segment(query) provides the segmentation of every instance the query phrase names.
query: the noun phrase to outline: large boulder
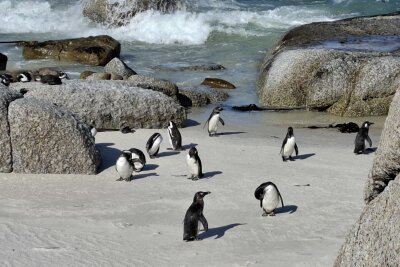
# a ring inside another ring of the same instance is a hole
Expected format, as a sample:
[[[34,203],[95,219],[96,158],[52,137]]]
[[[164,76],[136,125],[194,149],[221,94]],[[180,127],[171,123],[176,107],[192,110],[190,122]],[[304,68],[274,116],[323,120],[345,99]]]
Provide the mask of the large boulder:
[[[285,35],[277,46],[265,57],[257,84],[257,91],[260,102],[268,106],[281,107],[304,107],[314,110],[325,110],[337,115],[346,116],[387,115],[390,103],[396,90],[400,85],[400,54],[399,50],[387,51],[354,51],[346,46],[357,41],[368,41],[367,35],[371,34],[380,35],[400,35],[400,13],[383,16],[357,18],[333,22],[315,23],[301,26],[290,31]],[[339,49],[332,49],[331,43],[336,41],[339,45]],[[385,42],[384,36],[381,41]],[[326,46],[322,45],[326,41]]]
[[[10,90],[4,86],[0,84],[0,172],[12,172],[12,147],[10,137],[10,129],[8,121],[8,108],[11,102],[23,96],[16,92]]]
[[[129,0],[121,1],[99,0],[83,0],[83,15],[95,22],[103,24],[110,26],[120,26],[125,25],[129,23],[131,18],[137,14],[137,13],[152,9],[159,11],[163,13],[169,13],[175,11],[179,7],[180,1],[178,0]]]
[[[95,142],[90,130],[86,125],[81,123],[77,117],[71,113],[53,104],[33,98],[23,98],[12,102],[9,107],[9,117],[10,133],[12,146],[13,168],[14,172],[21,173],[59,173],[96,174],[97,168],[101,162],[100,152],[95,148]]]
[[[186,107],[199,107],[204,106],[211,103],[216,103],[221,101],[225,101],[229,96],[227,92],[207,87],[208,86],[200,86],[196,87],[179,88],[179,94],[178,98],[181,104]]]
[[[92,36],[85,38],[80,38],[60,40],[53,40],[42,42],[38,42],[34,41],[30,42],[22,42],[19,44],[23,46],[23,55],[25,59],[49,59],[47,58],[56,59],[62,61],[73,61],[85,64],[105,66],[110,60],[116,57],[119,57],[121,48],[121,44],[110,36],[103,35],[101,36]]]
[[[105,65],[104,70],[104,72],[116,75],[120,75],[120,76],[128,78],[129,77],[136,74],[136,72],[126,65],[123,61],[118,58],[115,58],[113,59]]]
[[[176,97],[178,93],[178,87],[173,83],[166,80],[158,80],[152,77],[140,75],[133,75],[128,78],[129,85],[139,87],[156,91],[161,92],[168,96],[172,97],[176,99]]]
[[[400,121],[399,117],[400,107],[400,88],[396,94],[390,107],[389,113],[385,123],[378,148],[364,193],[367,204],[360,217],[352,228],[340,250],[334,266],[337,267],[386,266],[393,267],[398,266],[400,259],[400,177]]]
[[[384,128],[382,132],[379,145],[374,159],[372,168],[369,174],[369,178],[366,185],[364,199],[368,203],[378,196],[394,178],[400,174],[400,100],[400,87],[399,87],[391,105],[390,110],[385,122]]]
[[[1,53],[0,54],[0,71],[6,70],[6,69],[8,58],[7,56]]]
[[[73,80],[68,81],[63,81],[63,85],[54,85],[52,86],[34,82],[28,83],[14,83],[9,86],[18,92],[21,88],[25,88],[29,91],[25,95],[26,99],[31,97],[48,101],[66,109],[78,115],[82,120],[88,124],[94,121],[97,129],[119,130],[122,125],[132,128],[163,128],[171,120],[175,121],[179,126],[186,117],[185,109],[175,100],[162,93],[133,86],[124,81]]]

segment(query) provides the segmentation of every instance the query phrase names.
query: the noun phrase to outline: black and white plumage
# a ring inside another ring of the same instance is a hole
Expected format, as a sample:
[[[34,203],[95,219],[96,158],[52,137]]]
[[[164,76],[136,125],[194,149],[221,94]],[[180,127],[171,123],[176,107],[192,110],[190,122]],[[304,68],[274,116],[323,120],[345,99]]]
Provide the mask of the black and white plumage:
[[[193,201],[191,205],[187,211],[185,215],[184,221],[184,225],[183,240],[186,241],[191,241],[198,240],[199,222],[203,225],[204,231],[208,231],[208,223],[206,219],[203,214],[204,202],[203,198],[212,192],[204,192],[200,191],[195,193]]]
[[[20,82],[30,82],[32,79],[32,77],[30,73],[26,72],[22,72],[18,74],[17,77],[17,81]]]
[[[156,157],[159,151],[160,147],[160,145],[163,139],[160,133],[154,133],[149,139],[146,144],[146,148],[147,152],[148,153],[150,158],[152,159]]]
[[[70,79],[70,78],[67,73],[66,73],[63,71],[58,71],[58,77],[61,79]]]
[[[220,116],[220,112],[224,109],[221,107],[215,107],[210,115],[210,116],[207,121],[206,124],[208,124],[208,131],[210,138],[211,136],[215,136],[217,135],[218,123],[221,122],[223,126],[225,124],[223,120]]]
[[[260,200],[260,206],[263,210],[263,212],[262,216],[274,216],[274,210],[278,207],[280,199],[282,207],[284,207],[283,200],[281,195],[277,187],[274,183],[270,182],[266,182],[266,183],[261,184],[255,191],[254,195],[256,199]]]
[[[372,146],[372,142],[368,134],[369,134],[369,126],[373,124],[375,124],[374,123],[367,121],[365,121],[360,128],[355,140],[355,144],[354,153],[356,154],[360,154],[365,152],[365,142],[368,142],[370,147]]]
[[[62,82],[59,76],[55,75],[51,75],[47,74],[49,75],[37,75],[34,80],[40,82],[44,84],[55,85],[61,85],[62,83]]]
[[[129,150],[131,153],[131,159],[138,159],[141,161],[137,161],[134,163],[135,167],[135,172],[140,172],[144,167],[146,163],[146,161],[145,154],[140,150],[136,148],[130,148]]]
[[[194,147],[192,147],[187,155],[187,156],[186,160],[190,175],[189,179],[196,180],[203,177],[204,176],[202,170],[202,163],[198,154],[198,152],[196,148]]]
[[[139,172],[136,168],[136,165],[144,165],[139,158],[132,158],[132,153],[128,150],[124,150],[118,158],[116,164],[116,169],[120,177],[117,181],[121,181],[123,180],[127,181],[131,181],[133,171]]]
[[[0,83],[6,86],[9,86],[11,82],[11,81],[7,75],[3,74],[1,74],[0,77]]]
[[[182,148],[182,139],[181,134],[178,128],[174,122],[172,121],[170,121],[168,127],[168,132],[169,140],[173,150],[181,150]]]
[[[283,161],[286,161],[288,157],[291,160],[293,160],[292,156],[291,156],[295,150],[296,156],[298,155],[298,149],[294,135],[292,127],[288,127],[287,135],[286,136],[282,144],[280,152]]]

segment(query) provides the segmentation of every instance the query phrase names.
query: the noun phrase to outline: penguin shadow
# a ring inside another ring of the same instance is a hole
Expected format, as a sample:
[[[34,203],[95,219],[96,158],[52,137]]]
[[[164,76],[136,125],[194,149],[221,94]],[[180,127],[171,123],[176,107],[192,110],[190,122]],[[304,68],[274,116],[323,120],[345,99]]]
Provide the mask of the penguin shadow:
[[[157,173],[153,172],[151,173],[147,173],[135,175],[135,172],[132,176],[132,180],[137,180],[153,176],[160,176]]]
[[[285,205],[284,207],[276,208],[274,212],[276,214],[282,214],[286,213],[291,214],[297,211],[298,206],[294,205]]]
[[[175,151],[165,151],[167,152],[162,152],[157,155],[158,158],[171,156],[179,154],[179,152]]]
[[[371,148],[366,148],[364,154],[368,154],[366,155],[373,153],[377,150],[377,147],[369,147]]]
[[[115,144],[113,143],[99,143],[95,145],[97,146],[96,147],[100,152],[102,158],[102,162],[99,168],[99,173],[115,165],[117,159],[121,153],[121,151],[115,148],[110,147]]]
[[[182,124],[183,129],[184,128],[188,127],[192,127],[200,125],[201,123],[198,122],[194,120],[190,119],[186,119]]]
[[[208,179],[220,174],[222,174],[222,172],[220,171],[213,171],[209,172],[203,173],[203,177],[200,179]]]
[[[198,235],[199,240],[200,239],[205,239],[215,236],[217,236],[213,239],[218,239],[224,236],[227,231],[231,229],[240,225],[246,225],[246,223],[233,223],[235,224],[231,224],[224,226],[208,229],[209,230]]]
[[[190,144],[183,145],[180,150],[176,150],[176,152],[185,151],[193,147],[195,147],[199,144],[194,143],[190,143]],[[174,150],[172,148],[168,148],[165,150],[172,151]]]
[[[315,155],[317,154],[313,153],[307,153],[309,154],[305,154],[294,156],[293,159],[298,160],[296,159],[302,160],[306,159]]]
[[[217,133],[216,137],[217,135],[217,137],[220,136],[229,135],[233,135],[246,133],[248,132],[238,131],[234,132],[236,131],[232,132],[225,132]]]
[[[160,166],[159,165],[155,164],[146,164],[143,169],[143,171],[151,171],[156,169]]]

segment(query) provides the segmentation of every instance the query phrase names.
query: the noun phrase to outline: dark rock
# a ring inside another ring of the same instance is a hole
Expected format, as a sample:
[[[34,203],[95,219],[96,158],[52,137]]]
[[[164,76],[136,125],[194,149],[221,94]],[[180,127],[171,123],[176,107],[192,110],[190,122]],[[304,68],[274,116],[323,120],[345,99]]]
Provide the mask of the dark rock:
[[[129,23],[131,18],[137,13],[145,11],[150,9],[159,11],[163,13],[169,13],[174,11],[178,8],[180,1],[176,0],[128,0],[119,2],[115,1],[111,3],[106,0],[85,0],[83,3],[83,15],[89,18],[95,22],[100,23],[111,26],[120,26],[125,25]]]
[[[123,61],[118,58],[113,58],[111,61],[106,64],[104,68],[104,72],[111,73],[109,74],[119,75],[123,77],[129,77],[133,75],[138,74],[136,72],[126,65]]]
[[[128,126],[123,126],[123,128],[122,126],[120,130],[121,132],[121,133],[125,134],[129,133],[133,133],[136,132],[136,131]]]
[[[18,173],[63,173],[96,174],[97,168],[101,162],[100,152],[95,148],[95,142],[88,127],[80,122],[73,114],[47,102],[31,98],[24,98],[12,102],[9,107],[9,115],[10,133],[12,146],[13,166],[14,171]]]
[[[225,91],[217,90],[212,88],[200,86],[201,87],[187,88],[179,88],[179,100],[182,105],[186,107],[199,107],[204,106],[211,103],[216,103],[221,101],[225,101],[229,96]]]
[[[356,123],[352,122],[348,122],[350,123],[337,124],[333,127],[338,128],[338,130],[342,133],[355,133],[359,131],[359,127]]]
[[[5,70],[6,70],[6,69],[8,58],[7,56],[1,53],[0,54],[0,71]]]
[[[237,106],[233,106],[232,108],[233,110],[242,111],[261,111],[266,110],[265,108],[261,108],[254,104],[248,104],[250,105]]]
[[[9,106],[11,102],[17,99],[22,97],[22,95],[16,92],[10,90],[6,87],[0,84],[0,172],[11,172],[13,168],[12,167],[12,148],[10,136],[10,129],[8,121]]]
[[[197,65],[193,65],[185,63],[176,63],[172,64],[168,64],[160,65],[154,67],[155,70],[168,71],[218,71],[223,70],[226,68],[221,65],[213,63]]]
[[[236,88],[235,85],[231,84],[231,83],[226,81],[222,79],[214,78],[205,78],[203,82],[200,84],[203,85],[208,86],[214,88],[232,89],[234,89]]]
[[[80,117],[85,123],[89,124],[94,120],[96,123],[96,128],[108,130],[120,130],[121,125],[124,123],[131,128],[163,128],[171,119],[179,125],[187,118],[184,108],[173,99],[162,93],[132,86],[129,82],[122,81],[72,80],[65,80],[62,85],[58,85],[50,86],[38,83],[14,83],[10,85],[10,88],[18,91],[22,88],[26,88],[30,91],[24,96],[44,100],[55,104],[72,112]]]
[[[62,61],[73,61],[85,64],[105,66],[112,58],[119,57],[121,47],[120,43],[111,37],[109,36],[104,35],[100,36],[82,38],[59,40],[54,40],[42,42],[24,42],[20,44],[23,46],[23,55],[25,59],[48,59],[46,58],[56,59]]]

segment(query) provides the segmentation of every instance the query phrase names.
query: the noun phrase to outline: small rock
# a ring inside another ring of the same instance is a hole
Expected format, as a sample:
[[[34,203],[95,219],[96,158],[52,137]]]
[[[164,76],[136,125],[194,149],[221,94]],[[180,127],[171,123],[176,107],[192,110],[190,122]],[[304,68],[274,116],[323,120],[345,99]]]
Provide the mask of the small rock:
[[[226,81],[222,79],[216,78],[205,78],[203,82],[200,84],[207,86],[209,86],[213,88],[233,89],[234,89],[237,87],[231,83]]]
[[[8,57],[5,55],[1,53],[0,54],[0,71],[5,70],[6,70],[7,60],[8,62]]]
[[[138,74],[136,72],[129,67],[120,59],[116,57],[106,64],[103,71],[112,74],[119,75],[123,77],[125,76],[129,77],[133,75]]]

